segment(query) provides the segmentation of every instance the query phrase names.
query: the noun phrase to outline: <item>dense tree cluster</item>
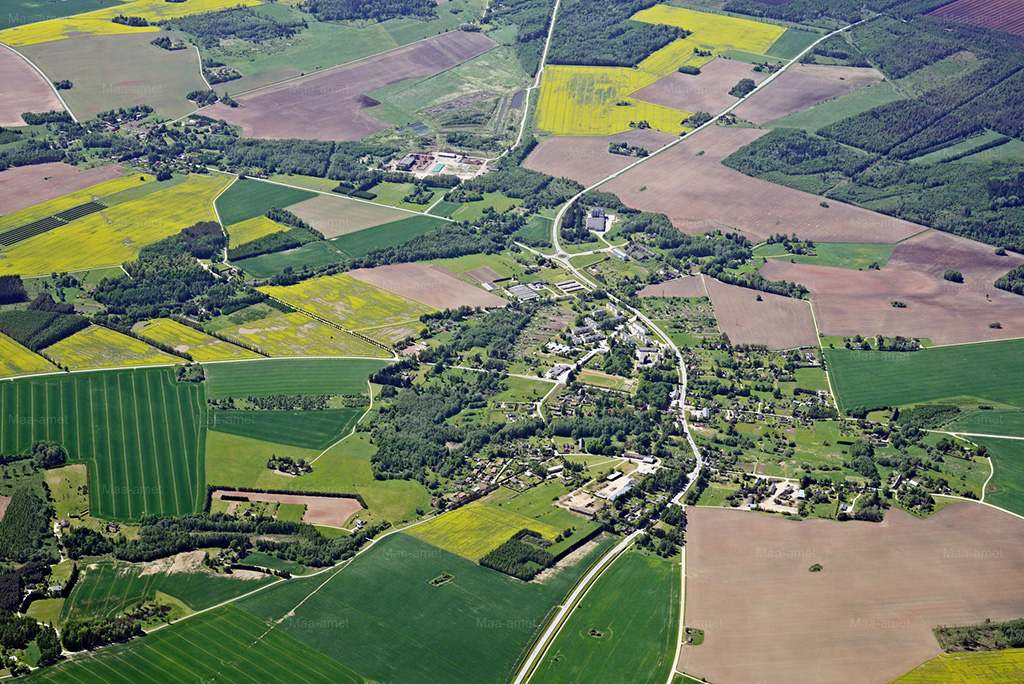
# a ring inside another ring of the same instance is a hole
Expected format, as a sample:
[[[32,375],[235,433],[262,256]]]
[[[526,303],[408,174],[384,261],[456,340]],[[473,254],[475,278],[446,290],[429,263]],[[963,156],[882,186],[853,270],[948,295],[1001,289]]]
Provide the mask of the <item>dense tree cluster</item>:
[[[860,20],[873,13],[884,13],[902,19],[909,18],[930,11],[948,3],[948,0],[831,0],[827,3],[820,0],[793,0],[777,4],[765,2],[761,0],[728,0],[723,8],[728,11],[759,17],[792,22],[828,25],[836,23],[852,23]]]
[[[55,561],[53,550],[45,546],[44,542],[53,539],[49,521],[52,515],[52,505],[30,485],[23,485],[14,491],[4,517],[0,522],[0,558],[21,562],[36,560]]]
[[[432,0],[305,0],[301,7],[323,21],[375,20],[380,22],[399,17],[414,17],[425,21],[436,17],[436,3]]]
[[[523,529],[516,533],[513,537],[479,559],[479,564],[525,581],[530,581],[543,569],[551,566],[555,560],[552,554],[539,546],[524,540],[524,538],[542,538],[539,533],[527,529]]]
[[[1020,295],[1024,295],[1024,265],[1010,271],[995,281],[995,287]]]
[[[0,277],[0,305],[19,303],[28,301],[28,296],[20,276],[16,275],[5,275]]]
[[[633,21],[629,18],[641,10],[657,4],[657,0],[622,0],[612,3],[595,0],[567,0],[562,2],[556,22],[548,55],[548,62],[554,64],[633,67],[648,56],[679,38],[685,38],[691,32],[676,27]]]
[[[494,0],[489,2],[482,20],[484,24],[493,24],[516,27],[514,49],[519,60],[527,74],[533,76],[538,70],[545,40],[549,30],[554,0]]]
[[[164,26],[186,32],[197,38],[200,46],[207,48],[218,46],[223,39],[236,39],[258,44],[272,39],[290,39],[301,30],[307,28],[306,21],[282,22],[246,7],[237,7],[231,9],[189,15],[164,22]]]
[[[63,625],[62,644],[67,651],[78,651],[95,648],[109,644],[125,641],[137,636],[143,635],[143,631],[137,620],[124,616],[116,617],[91,619],[75,618],[70,619]]]
[[[400,245],[371,249],[365,258],[354,260],[353,267],[371,267],[395,263],[402,263],[482,253],[491,254],[499,253],[508,247],[514,234],[526,224],[521,215],[513,213],[498,214],[488,207],[481,219],[472,223],[465,222],[447,223],[428,233],[414,237]]]
[[[532,137],[500,159],[497,164],[497,171],[486,174],[464,182],[462,186],[468,190],[476,190],[482,192],[500,192],[509,197],[524,199],[523,206],[532,210],[544,207],[552,207],[560,205],[581,191],[583,187],[578,183],[569,179],[557,178],[523,168],[521,164],[538,143]]]
[[[82,317],[51,312],[26,310],[7,310],[0,313],[0,332],[12,338],[33,351],[39,351],[89,326],[89,321]]]

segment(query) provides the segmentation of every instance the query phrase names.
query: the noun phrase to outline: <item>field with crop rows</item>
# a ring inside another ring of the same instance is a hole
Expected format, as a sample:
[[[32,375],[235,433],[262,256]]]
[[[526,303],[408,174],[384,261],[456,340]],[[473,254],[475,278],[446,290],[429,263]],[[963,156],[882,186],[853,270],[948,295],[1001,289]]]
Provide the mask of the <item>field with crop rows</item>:
[[[149,321],[136,325],[133,330],[136,334],[170,346],[181,352],[188,353],[196,362],[204,362],[262,358],[257,353],[211,336],[170,319],[163,318]]]
[[[1017,439],[1008,439],[969,437],[970,440],[986,448],[993,463],[994,473],[985,493],[985,502],[1004,508],[1020,515],[1024,515],[1024,441]],[[1017,437],[1021,436],[1018,432]]]
[[[298,447],[319,450],[325,449],[349,433],[357,420],[366,410],[362,408],[345,408],[307,411],[210,411],[207,424],[209,429],[264,441],[278,442]]]
[[[15,453],[27,450],[35,440],[60,441],[73,460],[90,463],[90,492],[93,514],[116,519],[138,518],[144,513],[175,515],[196,512],[201,506],[205,482],[203,467],[205,432],[202,425],[203,397],[202,385],[175,382],[173,369],[150,369],[146,370],[89,373],[20,380],[0,384],[0,414],[9,417],[0,424],[0,453]]]
[[[317,241],[292,249],[258,256],[236,261],[234,265],[238,266],[254,277],[267,279],[281,273],[286,269],[300,270],[306,267],[312,267],[336,264],[342,261],[344,257],[333,247],[327,242]]]
[[[245,178],[239,178],[216,199],[216,207],[222,223],[226,225],[231,225],[263,215],[273,207],[281,208],[316,197],[316,193]]]
[[[1024,649],[1009,649],[997,651],[987,652],[943,654],[927,662],[894,680],[892,684],[999,684],[1019,681],[1024,670]]]
[[[223,330],[223,334],[251,344],[273,356],[355,356],[383,358],[389,356],[383,349],[336,328],[322,323],[301,313],[292,313],[259,320]]]
[[[444,223],[442,220],[426,216],[410,216],[408,218],[346,234],[330,240],[333,245],[352,258],[364,258],[370,250],[399,245],[417,236],[428,233]]]
[[[141,247],[169,236],[199,221],[213,220],[212,199],[231,179],[215,175],[206,176],[192,175],[185,181],[163,189],[157,185],[152,192],[138,199],[118,204],[12,246],[0,254],[0,274],[41,275],[57,271],[72,271],[117,265],[136,256]]]
[[[57,362],[73,370],[111,368],[184,363],[183,359],[161,351],[136,339],[110,329],[93,325],[45,349],[46,354]]]
[[[349,359],[278,359],[247,363],[217,364],[206,367],[209,397],[214,398],[255,396],[266,396],[276,394],[354,394],[367,393],[367,377],[387,365],[386,361]]]
[[[552,540],[560,533],[561,529],[514,512],[486,505],[465,506],[411,529],[409,534],[428,543],[474,561],[480,558],[509,539],[515,533],[525,528],[531,529]]]
[[[6,377],[38,373],[57,372],[58,369],[42,357],[32,352],[5,335],[0,334],[0,377]]]

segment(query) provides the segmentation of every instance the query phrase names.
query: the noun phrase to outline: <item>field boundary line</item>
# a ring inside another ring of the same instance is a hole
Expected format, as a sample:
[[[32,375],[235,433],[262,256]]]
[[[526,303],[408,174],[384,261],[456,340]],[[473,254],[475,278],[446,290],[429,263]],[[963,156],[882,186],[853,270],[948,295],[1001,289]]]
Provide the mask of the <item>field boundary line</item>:
[[[75,123],[80,123],[80,121],[59,92],[51,79],[31,60],[13,47],[5,43],[0,43],[5,48],[17,55],[37,72],[41,76]]]
[[[977,504],[989,507],[1022,520],[1024,520],[1024,515],[1019,514],[999,506],[986,502],[975,499],[972,499],[955,495],[943,494],[933,494],[933,496],[942,497],[970,503]]]
[[[343,442],[355,435],[359,424],[363,421],[373,408],[374,404],[373,387],[371,383],[367,380],[369,391],[370,403],[366,410],[354,424],[350,432],[325,449],[308,463],[311,465],[315,463],[329,451]],[[337,528],[341,530],[346,528]]]
[[[217,222],[221,227],[222,233],[225,239],[225,245],[223,249],[223,263],[228,266],[228,246],[230,243],[230,236],[225,226],[222,221],[216,204],[218,199],[239,180],[239,176],[235,175],[234,179],[229,183],[212,199],[211,204],[212,210]]]
[[[680,553],[681,591],[680,602],[679,625],[677,635],[677,641],[675,654],[670,669],[666,684],[672,684],[678,671],[678,663],[681,655],[684,631],[685,627],[685,606],[686,584],[686,546],[685,542],[681,546]],[[684,517],[685,516],[686,504],[682,505]]]

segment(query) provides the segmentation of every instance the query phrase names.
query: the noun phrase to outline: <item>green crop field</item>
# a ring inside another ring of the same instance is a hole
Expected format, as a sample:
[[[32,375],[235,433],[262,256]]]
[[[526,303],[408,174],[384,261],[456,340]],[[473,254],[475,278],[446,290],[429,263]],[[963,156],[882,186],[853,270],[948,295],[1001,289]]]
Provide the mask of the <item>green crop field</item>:
[[[767,50],[766,54],[784,60],[789,60],[794,58],[821,37],[822,34],[790,28]]]
[[[203,465],[206,433],[202,424],[203,398],[202,385],[175,382],[172,368],[63,375],[10,382],[0,385],[0,413],[6,417],[0,427],[0,452],[10,454],[27,450],[34,440],[57,440],[65,446],[73,460],[90,463],[90,491],[93,514],[115,519],[136,519],[144,513],[174,515],[196,512],[201,506],[205,482]]]
[[[210,411],[207,425],[209,429],[266,441],[277,441],[303,448],[323,450],[349,433],[355,423],[366,410],[359,408],[347,408],[310,411]]]
[[[372,249],[400,245],[414,237],[428,233],[445,223],[443,220],[424,215],[410,217],[382,225],[368,228],[341,236],[330,241],[332,245],[354,258],[362,258]]]
[[[1004,684],[1021,681],[1021,674],[1024,670],[1024,649],[1009,649],[1001,651],[942,654],[894,680],[891,684]]]
[[[965,413],[952,422],[942,427],[948,431],[1015,437],[1024,437],[1024,411],[1008,410],[978,410]]]
[[[223,225],[232,225],[264,214],[272,207],[285,207],[318,196],[311,192],[245,178],[240,178],[216,199],[216,209]]]
[[[279,394],[358,394],[367,392],[367,378],[388,364],[386,361],[355,359],[275,359],[247,362],[212,364],[206,366],[208,390],[210,398],[265,396]]]
[[[1007,382],[1007,378],[1024,377],[1024,340],[1008,340],[995,342],[935,348],[906,353],[882,352],[861,352],[842,349],[825,349],[828,367],[832,374],[833,386],[844,409],[859,407],[895,406],[962,397],[969,397],[984,401],[1024,407],[1024,383]]]
[[[1024,441],[1007,439],[972,437],[971,441],[985,447],[993,461],[994,473],[985,496],[985,501],[1024,516]]]
[[[259,278],[269,278],[282,272],[287,268],[300,269],[307,266],[311,267],[328,265],[342,261],[343,256],[326,241],[317,241],[292,249],[248,258],[232,262],[254,277]]]
[[[367,679],[377,681],[496,683],[505,682],[544,624],[547,616],[613,538],[603,538],[597,549],[572,566],[563,569],[545,582],[523,583],[404,534],[394,534],[384,538],[328,582],[319,577],[285,583],[237,604],[266,622],[278,619],[287,614],[293,617],[280,623],[280,630],[327,655],[340,660]],[[454,575],[454,580],[441,586],[430,586],[430,581],[444,573]],[[300,602],[319,586],[315,601]]]
[[[564,626],[530,680],[538,684],[578,681],[663,684],[672,670],[680,602],[680,575],[678,562],[629,551],[613,563],[586,595]],[[622,592],[629,587],[628,598]]]
[[[280,626],[273,629],[263,622],[231,605],[173,625],[135,641],[106,648],[92,655],[64,661],[54,666],[37,671],[26,679],[35,682],[90,684],[137,684],[141,682],[174,682],[227,681],[237,684],[266,684],[270,682],[312,684],[327,681],[337,684],[361,684],[364,680],[346,667],[289,637]]]
[[[551,541],[563,530],[524,516],[509,509],[485,505],[475,505],[460,508],[435,518],[410,530],[409,534],[423,541],[471,560],[477,560],[499,546],[517,532],[528,527]]]

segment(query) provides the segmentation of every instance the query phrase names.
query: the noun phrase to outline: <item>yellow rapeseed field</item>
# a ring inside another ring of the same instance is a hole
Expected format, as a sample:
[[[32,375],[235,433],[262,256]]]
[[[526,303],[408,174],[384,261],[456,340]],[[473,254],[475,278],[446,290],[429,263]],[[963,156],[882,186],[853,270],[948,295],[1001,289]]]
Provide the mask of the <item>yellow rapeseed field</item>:
[[[694,52],[694,48],[708,50],[706,46],[691,38],[677,39],[665,47],[653,53],[638,64],[639,70],[662,77],[677,71],[681,66],[686,65],[700,67],[714,59],[715,55],[699,55]]]
[[[677,135],[685,130],[681,123],[691,113],[629,98],[629,94],[658,81],[657,75],[634,69],[614,67],[550,66],[545,69],[539,103],[538,126],[542,131],[565,136],[600,136],[629,131],[631,122],[647,121],[651,128]]]
[[[476,505],[463,507],[410,529],[408,533],[437,547],[475,561],[506,541],[515,533],[526,528],[536,531],[546,538],[553,540],[561,530],[550,525],[511,511],[486,505]]]
[[[211,336],[170,319],[162,318],[140,323],[134,327],[133,331],[141,336],[170,346],[180,352],[188,353],[196,362],[204,362],[261,358],[259,354]]]
[[[138,0],[95,11],[81,14],[65,19],[56,19],[17,27],[0,31],[0,42],[16,47],[52,41],[82,35],[123,34],[160,31],[156,26],[132,27],[114,23],[110,20],[119,15],[141,17],[153,22],[206,12],[222,10],[240,5],[252,6],[260,4],[259,0],[186,0],[182,2],[167,2],[163,0]]]
[[[0,334],[0,377],[10,377],[14,376],[58,371],[58,369],[42,357],[32,352],[5,335]]]
[[[107,196],[154,181],[154,177],[147,174],[135,174],[127,176],[111,179],[78,191],[50,200],[4,216],[0,217],[0,230],[5,230],[27,224],[73,207],[93,201],[100,201]]]
[[[261,215],[251,219],[226,227],[230,240],[231,247],[236,247],[264,236],[287,229],[287,228],[271,220],[265,216]]]
[[[263,292],[300,310],[329,321],[349,330],[360,330],[392,325],[417,320],[422,314],[434,311],[430,307],[408,300],[347,275],[342,274],[307,280],[289,287],[270,286],[259,288]]]
[[[45,349],[45,353],[59,363],[73,370],[86,369],[129,367],[152,365],[184,363],[181,358],[163,352],[136,339],[107,328],[93,325]]]
[[[389,356],[383,349],[336,328],[324,324],[301,313],[290,313],[250,322],[220,331],[226,336],[244,341],[273,356],[355,356],[385,358]]]
[[[631,19],[648,23],[669,25],[682,28],[692,32],[690,39],[718,52],[731,48],[763,55],[785,32],[785,28],[752,20],[702,12],[683,8],[664,5],[657,5],[636,13]]]
[[[948,684],[952,682],[958,684],[999,684],[1012,681],[1020,681],[1024,670],[1024,649],[1009,649],[997,651],[987,652],[943,654],[925,663],[896,679],[892,684]]]
[[[141,247],[174,234],[199,221],[215,220],[212,208],[212,200],[222,188],[230,182],[230,178],[219,174],[207,176],[199,175],[190,176],[186,181],[106,209],[14,245],[0,253],[0,274],[42,275],[57,271],[72,271],[118,265],[135,257]]]

